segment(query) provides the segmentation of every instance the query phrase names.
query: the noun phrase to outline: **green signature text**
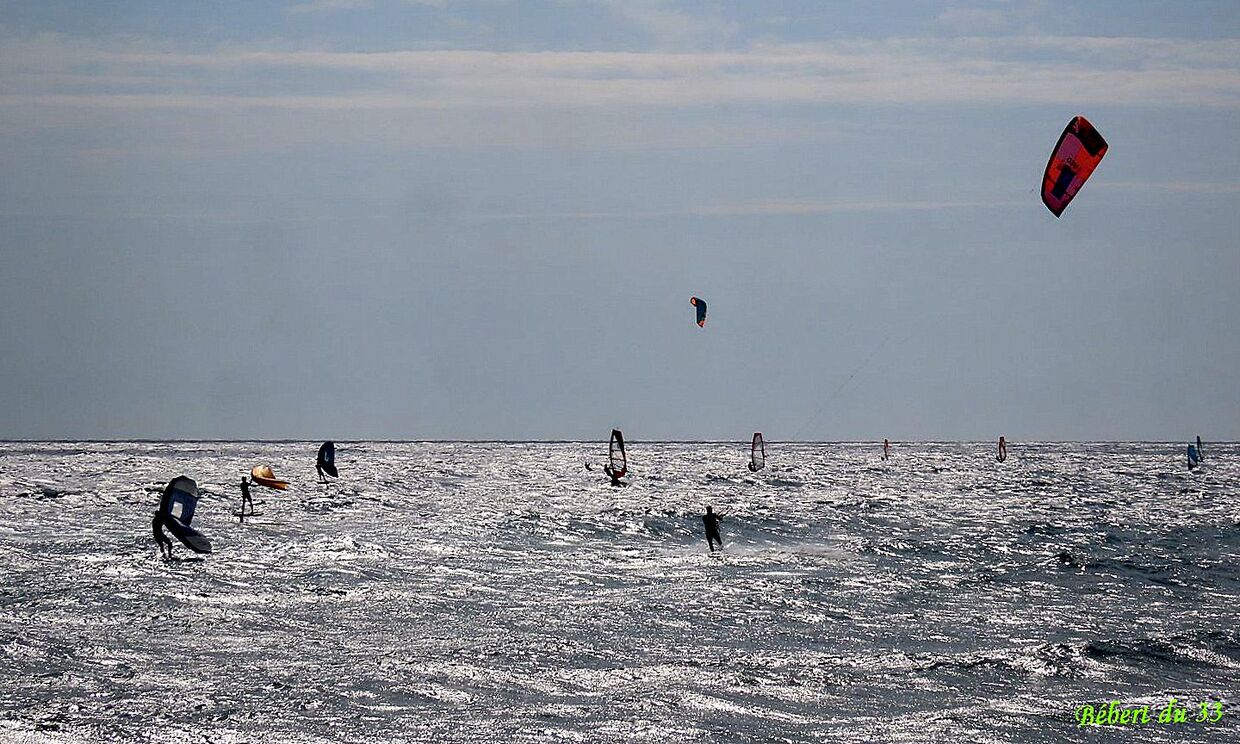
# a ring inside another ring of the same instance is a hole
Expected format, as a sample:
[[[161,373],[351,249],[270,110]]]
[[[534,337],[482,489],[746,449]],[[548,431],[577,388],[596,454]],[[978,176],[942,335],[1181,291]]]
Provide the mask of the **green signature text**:
[[[1221,702],[1213,701],[1196,704],[1180,703],[1173,696],[1165,706],[1155,706],[1152,710],[1150,705],[1128,705],[1115,701],[1097,706],[1086,704],[1075,709],[1074,716],[1079,726],[1119,726],[1151,724],[1216,723],[1222,719],[1224,710]]]

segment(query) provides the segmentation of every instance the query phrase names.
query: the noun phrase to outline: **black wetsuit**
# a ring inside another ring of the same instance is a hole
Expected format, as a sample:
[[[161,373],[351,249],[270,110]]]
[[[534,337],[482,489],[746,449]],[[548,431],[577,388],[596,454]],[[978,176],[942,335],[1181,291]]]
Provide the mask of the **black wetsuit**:
[[[721,519],[718,514],[708,511],[702,518],[709,547],[712,552],[715,550],[715,544],[718,543],[719,548],[722,549],[722,539],[719,530],[719,523]]]
[[[615,472],[610,465],[604,466],[604,471],[611,479],[610,485],[623,487],[629,485],[619,480],[620,476],[616,476]]]
[[[172,554],[172,543],[163,530],[164,523],[162,514],[157,512],[152,519],[152,530],[154,538],[159,546],[161,557],[171,558]]]
[[[249,483],[244,477],[240,484],[242,496],[242,500],[240,512],[240,516],[246,515],[245,507],[248,502],[250,509],[249,514],[253,515],[255,512],[251,494],[249,488]]]

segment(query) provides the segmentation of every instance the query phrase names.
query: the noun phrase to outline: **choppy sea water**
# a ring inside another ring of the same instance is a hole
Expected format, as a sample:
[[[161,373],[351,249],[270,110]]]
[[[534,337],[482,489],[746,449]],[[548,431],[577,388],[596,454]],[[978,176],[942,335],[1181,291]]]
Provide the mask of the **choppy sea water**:
[[[996,463],[992,444],[897,444],[888,463],[874,444],[767,444],[768,470],[747,472],[747,443],[630,443],[632,486],[613,489],[600,471],[606,443],[338,443],[339,482],[317,485],[313,462],[318,443],[0,443],[0,740],[42,742],[862,742],[1240,741],[1240,465],[1240,446],[1207,443],[1203,468],[1188,472],[1181,444],[1011,444],[1008,462]],[[193,523],[215,543],[215,553],[199,559],[178,544],[173,562],[159,560],[149,521],[166,481],[180,473],[195,478],[204,494]],[[1084,704],[1164,705],[1171,696],[1191,706],[1187,723],[1080,730],[1074,713]],[[238,481],[254,464],[268,464],[294,484],[289,493],[255,491],[261,516],[237,522]],[[699,517],[707,503],[723,514],[724,551],[708,554]],[[1224,704],[1218,723],[1195,723],[1206,701]]]

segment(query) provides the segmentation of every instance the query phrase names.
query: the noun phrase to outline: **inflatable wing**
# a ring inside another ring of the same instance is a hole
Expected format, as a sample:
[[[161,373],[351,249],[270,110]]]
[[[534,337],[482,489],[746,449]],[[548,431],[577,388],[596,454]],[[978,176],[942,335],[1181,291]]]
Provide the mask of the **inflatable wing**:
[[[250,475],[252,481],[259,485],[278,490],[286,490],[289,486],[288,482],[277,479],[270,466],[263,465],[252,468]]]
[[[330,441],[326,441],[321,446],[317,454],[316,464],[322,471],[333,477],[338,477],[338,472],[334,463],[335,455],[334,443]]]
[[[1107,143],[1089,121],[1082,116],[1076,116],[1069,122],[1052,153],[1044,173],[1041,196],[1045,205],[1056,217],[1060,216],[1101,161],[1108,149]]]
[[[705,301],[696,297],[691,297],[690,304],[696,307],[696,322],[699,327],[704,327],[707,315],[707,306]]]
[[[198,500],[198,492],[196,482],[188,477],[181,476],[171,480],[164,490],[158,512],[161,523],[183,544],[196,553],[212,553],[212,547],[209,539],[190,526]]]

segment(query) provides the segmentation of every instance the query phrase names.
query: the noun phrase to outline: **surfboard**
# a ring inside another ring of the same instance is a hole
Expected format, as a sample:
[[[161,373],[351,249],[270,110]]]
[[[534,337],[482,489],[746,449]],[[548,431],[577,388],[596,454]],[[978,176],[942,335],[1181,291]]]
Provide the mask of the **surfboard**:
[[[264,512],[252,512],[242,513],[244,512],[234,510],[232,513],[234,516],[243,517],[248,517],[261,516]]]

